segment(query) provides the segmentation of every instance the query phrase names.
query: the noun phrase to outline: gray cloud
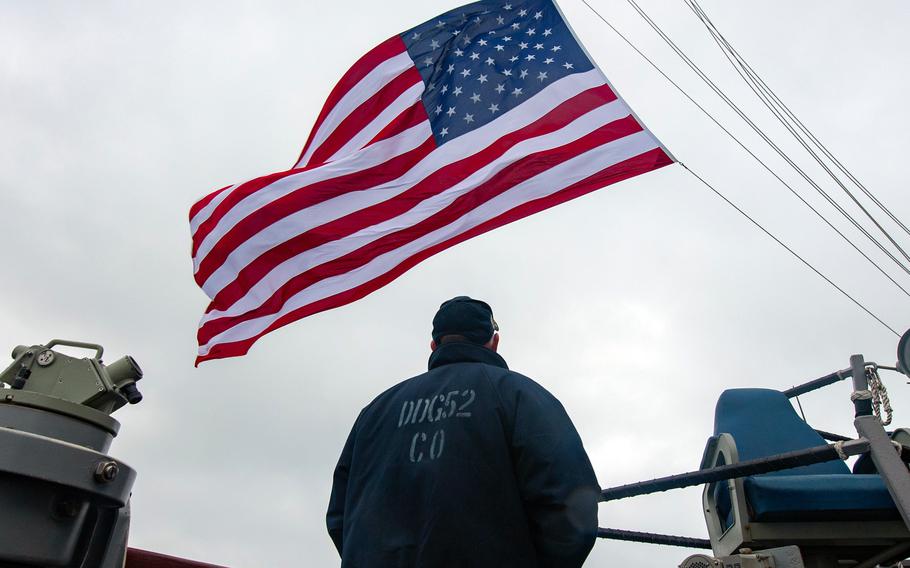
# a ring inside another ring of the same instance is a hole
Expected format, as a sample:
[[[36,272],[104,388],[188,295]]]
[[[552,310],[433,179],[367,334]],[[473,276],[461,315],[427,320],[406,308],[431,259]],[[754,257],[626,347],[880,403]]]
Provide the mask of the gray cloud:
[[[609,188],[439,253],[382,290],[354,304],[309,318],[265,337],[243,358],[193,366],[195,326],[207,302],[192,280],[186,212],[195,199],[213,189],[290,166],[330,88],[348,65],[377,42],[451,7],[452,3],[403,1],[394,3],[206,2],[6,3],[0,10],[0,236],[7,255],[0,287],[0,347],[64,337],[102,342],[112,357],[133,353],[145,370],[144,403],[117,413],[124,426],[112,452],[137,468],[132,545],[232,566],[338,565],[322,524],[333,466],[358,409],[387,387],[424,369],[431,316],[440,301],[463,292],[490,300],[503,328],[502,352],[512,367],[538,380],[563,400],[585,441],[603,486],[695,469],[713,423],[713,404],[722,389],[737,386],[785,387],[845,367],[852,352],[893,363],[895,339],[675,166]],[[715,21],[785,100],[899,216],[909,213],[903,157],[910,120],[905,102],[908,6],[894,0],[859,7],[847,2],[705,4]],[[866,265],[604,28],[581,3],[567,0],[561,6],[591,53],[631,105],[671,150],[900,330],[909,324],[906,297]],[[703,536],[698,488],[602,506],[602,525]],[[683,4],[652,1],[645,6],[734,95],[744,92]],[[711,100],[621,2],[597,6],[701,100]],[[600,541],[589,565],[677,565],[687,551]],[[803,397],[807,417],[818,427],[850,433],[848,387]],[[902,382],[886,376],[898,414],[910,403]],[[763,116],[752,101],[744,106],[756,117]]]

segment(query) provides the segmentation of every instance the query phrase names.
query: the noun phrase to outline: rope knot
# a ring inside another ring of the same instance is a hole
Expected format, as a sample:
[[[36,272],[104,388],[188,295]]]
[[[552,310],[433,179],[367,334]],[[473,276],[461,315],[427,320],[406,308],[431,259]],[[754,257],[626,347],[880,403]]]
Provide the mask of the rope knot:
[[[838,455],[840,459],[846,461],[849,457],[844,450],[844,441],[838,441],[834,443],[834,448]]]

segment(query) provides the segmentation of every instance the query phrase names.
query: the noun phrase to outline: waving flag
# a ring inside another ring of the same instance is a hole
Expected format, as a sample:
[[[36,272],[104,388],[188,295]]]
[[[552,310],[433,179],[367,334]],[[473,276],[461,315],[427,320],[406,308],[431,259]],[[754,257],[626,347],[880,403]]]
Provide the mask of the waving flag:
[[[611,88],[605,76],[589,59],[551,0],[481,1],[451,11],[379,44],[353,65],[332,90],[294,168],[221,189],[199,200],[190,211],[195,279],[212,301],[198,329],[198,361],[243,355],[257,339],[272,330],[309,315],[352,302],[381,287],[429,256],[477,235],[613,183],[670,164],[671,156]]]

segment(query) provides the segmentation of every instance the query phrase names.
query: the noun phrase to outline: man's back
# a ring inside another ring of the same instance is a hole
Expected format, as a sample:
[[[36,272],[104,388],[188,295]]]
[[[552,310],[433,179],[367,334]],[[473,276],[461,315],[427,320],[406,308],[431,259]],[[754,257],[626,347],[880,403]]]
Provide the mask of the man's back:
[[[546,566],[580,566],[593,544],[596,533],[599,486],[577,433],[559,402],[533,380],[508,370],[502,357],[484,347],[466,342],[441,345],[431,356],[430,371],[399,384],[383,393],[362,411],[345,446],[337,468],[327,523],[345,567]]]

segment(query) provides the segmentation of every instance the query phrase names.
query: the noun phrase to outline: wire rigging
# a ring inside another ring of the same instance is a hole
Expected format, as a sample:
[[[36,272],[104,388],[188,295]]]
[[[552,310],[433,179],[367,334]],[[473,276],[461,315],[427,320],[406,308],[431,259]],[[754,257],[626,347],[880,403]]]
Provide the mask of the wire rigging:
[[[822,167],[826,172],[887,238],[904,257],[910,260],[910,256],[903,249],[860,202],[838,177],[808,144],[807,139],[845,175],[876,205],[910,236],[910,230],[869,190],[841,163],[776,94],[723,35],[710,19],[696,0],[683,0],[686,4],[705,26],[724,55],[740,76],[778,120]]]
[[[789,252],[819,276],[840,292],[883,326],[897,336],[900,337],[899,333],[871,311],[846,291],[835,283],[763,226],[757,221],[725,196],[700,176],[691,170],[685,164],[679,163],[682,167],[742,215]]]
[[[687,66],[701,78],[707,85],[783,159],[833,207],[871,241],[887,256],[905,272],[910,276],[910,269],[906,266],[863,226],[855,219],[820,186],[797,164],[760,128],[710,79],[654,21],[634,0],[626,0],[672,50],[685,62]],[[792,193],[796,191],[788,186]]]
[[[663,71],[660,67],[599,13],[587,0],[581,1],[605,24],[632,49],[647,62],[697,108],[730,138],[804,204],[881,273],[906,295],[910,298],[910,293],[880,266],[806,200],[789,184],[783,179],[717,119],[690,95],[676,82]]]
[[[710,113],[669,76],[623,34],[608,21],[586,0],[581,0],[592,12],[671,84],[715,124],[741,147],[770,173],[814,211],[833,228],[831,224],[793,190],[787,183],[725,127]],[[718,196],[800,261],[865,312],[887,329],[896,335],[901,335],[847,292],[837,285],[826,276],[779,239],[705,180],[696,174],[681,162],[680,165]],[[867,260],[873,261],[860,251]]]
[[[793,117],[780,109],[776,95],[757,82],[758,78],[742,66],[745,62],[730,54],[722,42],[724,38],[713,37],[723,54],[738,74],[774,116],[796,140],[816,161],[835,182],[867,216],[901,254],[910,261],[910,257],[900,245],[856,198],[837,176],[809,145],[796,129],[791,121]],[[849,214],[825,194],[826,199],[845,216]]]

